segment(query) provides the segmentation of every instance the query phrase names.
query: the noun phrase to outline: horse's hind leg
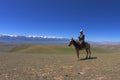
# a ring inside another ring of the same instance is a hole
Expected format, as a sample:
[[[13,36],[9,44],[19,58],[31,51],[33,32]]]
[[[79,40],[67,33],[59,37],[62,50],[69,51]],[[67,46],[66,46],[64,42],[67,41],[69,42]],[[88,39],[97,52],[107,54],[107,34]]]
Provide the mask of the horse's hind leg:
[[[77,54],[78,62],[79,60],[79,50],[76,50]]]
[[[86,56],[86,60],[88,57],[88,50],[86,48],[87,55]]]
[[[89,58],[91,58],[91,52],[89,48]]]

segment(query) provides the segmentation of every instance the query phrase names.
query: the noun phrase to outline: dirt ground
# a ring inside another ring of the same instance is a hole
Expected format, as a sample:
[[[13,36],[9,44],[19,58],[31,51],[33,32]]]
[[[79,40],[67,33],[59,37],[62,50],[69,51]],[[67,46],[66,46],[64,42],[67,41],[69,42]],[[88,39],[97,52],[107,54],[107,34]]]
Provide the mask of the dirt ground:
[[[2,53],[1,51],[0,56],[0,80],[120,80],[120,54],[118,53],[113,53],[107,54],[109,53],[105,53],[99,54],[101,53],[93,54],[92,53],[92,58],[94,59],[82,60],[78,61],[76,57],[76,54],[37,54],[19,53]],[[80,58],[84,58],[86,54],[80,54]]]

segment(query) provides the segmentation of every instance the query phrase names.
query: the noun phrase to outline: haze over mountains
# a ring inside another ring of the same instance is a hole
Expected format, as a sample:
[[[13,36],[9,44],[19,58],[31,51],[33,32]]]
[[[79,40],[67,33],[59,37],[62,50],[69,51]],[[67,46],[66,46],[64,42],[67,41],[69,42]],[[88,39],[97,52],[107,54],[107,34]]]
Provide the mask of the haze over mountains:
[[[21,44],[21,43],[26,44],[68,44],[69,40],[68,38],[59,37],[53,36],[36,36],[30,35],[26,36],[14,35],[5,34],[1,34],[0,37],[0,42],[10,43],[14,43]],[[106,41],[98,42],[90,41],[86,41],[93,45],[120,45],[120,42],[116,42]]]

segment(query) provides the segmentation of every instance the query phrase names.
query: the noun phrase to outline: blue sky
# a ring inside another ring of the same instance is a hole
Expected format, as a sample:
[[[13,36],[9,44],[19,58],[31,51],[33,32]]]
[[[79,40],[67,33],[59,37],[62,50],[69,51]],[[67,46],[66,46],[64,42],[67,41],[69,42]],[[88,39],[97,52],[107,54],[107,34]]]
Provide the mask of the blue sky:
[[[95,41],[120,41],[120,0],[0,0],[0,34],[7,34],[26,35],[30,35],[49,36],[54,36],[72,38],[70,37],[76,38],[80,35],[79,34],[80,29],[83,29],[86,37],[86,40]]]

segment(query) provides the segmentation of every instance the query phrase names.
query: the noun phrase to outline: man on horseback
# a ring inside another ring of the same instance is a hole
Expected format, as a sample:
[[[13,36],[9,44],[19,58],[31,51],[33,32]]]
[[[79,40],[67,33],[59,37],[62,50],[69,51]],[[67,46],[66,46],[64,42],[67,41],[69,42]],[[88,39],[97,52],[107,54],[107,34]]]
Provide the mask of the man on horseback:
[[[78,43],[79,43],[81,47],[85,47],[85,35],[83,34],[83,30],[81,28],[80,32],[80,36],[78,38]]]
[[[71,40],[70,38],[70,41],[68,45],[69,46],[73,45],[74,46],[77,53],[77,57],[79,61],[79,50],[86,50],[87,54],[85,59],[90,59],[91,57],[90,44],[86,42],[85,41],[85,35],[83,34],[83,30],[80,30],[80,36],[78,37],[78,41],[76,41],[72,38]]]

